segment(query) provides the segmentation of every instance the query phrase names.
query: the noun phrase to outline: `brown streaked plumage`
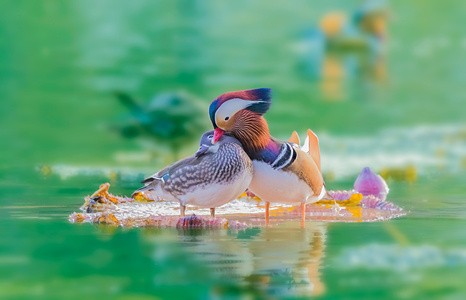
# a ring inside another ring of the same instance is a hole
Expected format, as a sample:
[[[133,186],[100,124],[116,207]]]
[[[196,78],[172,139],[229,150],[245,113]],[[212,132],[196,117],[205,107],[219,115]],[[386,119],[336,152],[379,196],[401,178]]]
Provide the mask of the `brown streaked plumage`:
[[[263,117],[258,117],[255,113],[245,110],[243,110],[234,115],[232,119],[233,126],[230,126],[232,134],[235,138],[242,142],[243,148],[248,155],[261,150],[265,148],[269,141],[269,131],[267,123]]]

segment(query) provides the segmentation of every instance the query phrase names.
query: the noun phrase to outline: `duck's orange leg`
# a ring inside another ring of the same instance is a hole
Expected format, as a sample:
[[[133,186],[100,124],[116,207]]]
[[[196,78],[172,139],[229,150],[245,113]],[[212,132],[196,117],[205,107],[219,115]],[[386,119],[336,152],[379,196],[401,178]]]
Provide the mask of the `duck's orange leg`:
[[[302,218],[301,223],[301,227],[304,228],[305,226],[305,211],[306,205],[305,203],[301,203]]]
[[[269,214],[270,202],[267,202],[266,200],[265,207],[266,222],[266,226],[269,226]]]

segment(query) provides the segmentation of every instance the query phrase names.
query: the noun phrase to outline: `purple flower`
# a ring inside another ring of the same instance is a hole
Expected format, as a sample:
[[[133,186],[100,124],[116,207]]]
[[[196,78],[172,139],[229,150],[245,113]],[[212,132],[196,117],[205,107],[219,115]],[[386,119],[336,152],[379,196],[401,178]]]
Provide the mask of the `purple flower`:
[[[365,196],[372,195],[384,201],[389,191],[389,189],[384,179],[379,175],[373,173],[369,167],[365,167],[359,175],[356,180],[354,184],[354,189]]]

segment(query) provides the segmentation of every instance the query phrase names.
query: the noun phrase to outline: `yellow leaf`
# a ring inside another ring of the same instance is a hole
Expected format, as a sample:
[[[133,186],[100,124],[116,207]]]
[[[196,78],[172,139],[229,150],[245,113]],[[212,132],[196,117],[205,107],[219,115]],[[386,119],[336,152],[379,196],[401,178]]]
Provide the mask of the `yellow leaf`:
[[[85,220],[85,217],[80,213],[79,212],[76,216],[76,222],[81,223]]]
[[[363,197],[363,195],[359,193],[358,193],[351,195],[351,198],[346,200],[336,201],[337,204],[343,206],[349,207],[354,206],[359,206],[361,201]],[[335,204],[335,200],[322,200],[314,203],[312,204],[315,205],[320,205],[318,204],[325,205],[333,205]]]

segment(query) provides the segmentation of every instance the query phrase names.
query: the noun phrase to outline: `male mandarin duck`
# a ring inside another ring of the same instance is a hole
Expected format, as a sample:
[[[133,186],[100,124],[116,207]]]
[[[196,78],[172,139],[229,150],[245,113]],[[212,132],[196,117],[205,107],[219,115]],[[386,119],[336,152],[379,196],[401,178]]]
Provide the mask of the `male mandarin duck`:
[[[203,134],[201,138],[199,150],[192,156],[179,161],[163,169],[142,181],[146,185],[133,193],[133,198],[137,193],[150,192],[155,196],[180,202],[180,215],[184,217],[187,204],[211,208],[211,217],[215,217],[215,208],[223,205],[239,197],[248,187],[252,179],[253,169],[251,161],[243,149],[240,142],[233,137],[229,136],[218,137],[215,144],[213,143],[214,131],[210,131]]]
[[[296,143],[280,141],[270,135],[267,123],[263,116],[271,106],[271,90],[266,88],[229,92],[221,95],[211,103],[209,110],[210,118],[214,128],[214,133],[213,143],[217,142],[224,134],[232,136],[240,141],[247,155],[251,158],[254,169],[254,175],[249,188],[254,193],[266,202],[266,223],[269,224],[269,206],[271,202],[290,204],[300,203],[302,212],[302,225],[304,225],[305,215],[305,204],[315,202],[329,196],[325,187],[323,178],[320,169],[320,156],[317,137],[310,131],[308,131],[309,146],[311,155],[300,149],[296,144],[299,140],[295,132],[291,139]]]

